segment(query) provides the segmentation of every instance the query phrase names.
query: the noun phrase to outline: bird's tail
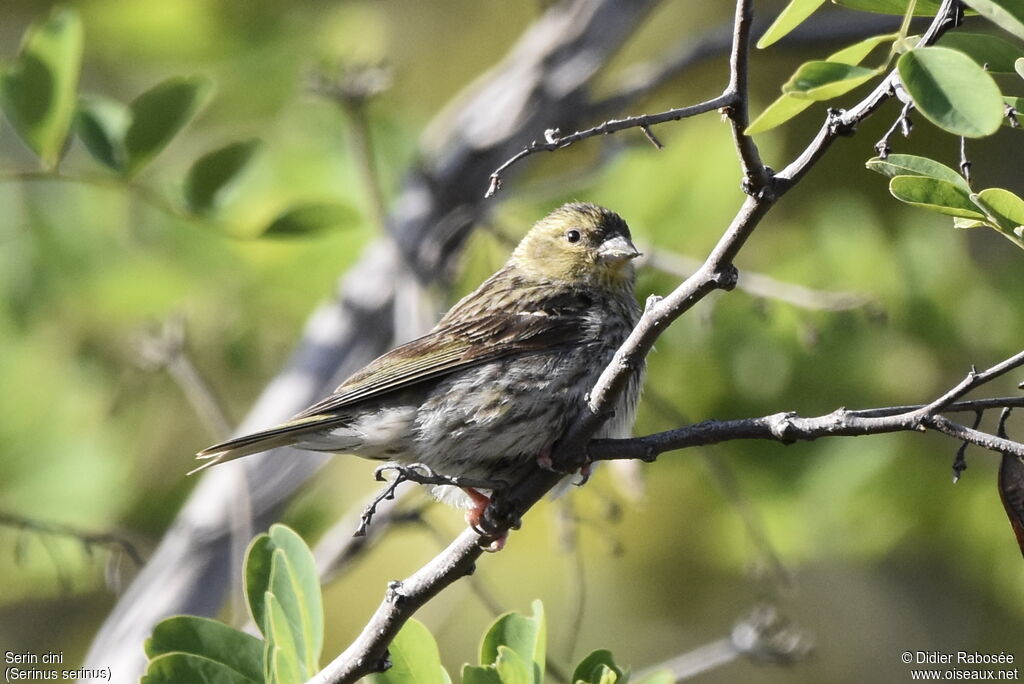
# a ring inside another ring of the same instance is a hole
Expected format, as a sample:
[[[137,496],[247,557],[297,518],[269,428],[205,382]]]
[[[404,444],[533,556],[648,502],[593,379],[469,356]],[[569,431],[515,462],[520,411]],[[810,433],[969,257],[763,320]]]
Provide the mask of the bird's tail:
[[[305,435],[324,429],[323,416],[315,416],[293,421],[265,430],[231,439],[204,449],[197,453],[197,458],[206,461],[187,473],[191,475],[216,465],[241,458],[249,455],[300,442]]]

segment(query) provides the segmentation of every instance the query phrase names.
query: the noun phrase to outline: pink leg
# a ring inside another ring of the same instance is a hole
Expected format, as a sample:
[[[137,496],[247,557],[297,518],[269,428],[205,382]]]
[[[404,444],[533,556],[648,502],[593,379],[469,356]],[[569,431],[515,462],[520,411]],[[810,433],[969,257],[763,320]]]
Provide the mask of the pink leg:
[[[554,472],[553,462],[551,456],[551,452],[550,448],[547,448],[538,455],[536,461],[538,466],[542,469],[547,471]]]
[[[481,524],[485,510],[490,503],[490,498],[473,488],[464,486],[463,491],[473,500],[473,507],[466,512],[465,517],[467,524],[474,530],[481,533]],[[507,532],[503,532],[501,535],[495,538],[484,549],[489,552],[496,552],[501,550],[504,546],[507,539]]]

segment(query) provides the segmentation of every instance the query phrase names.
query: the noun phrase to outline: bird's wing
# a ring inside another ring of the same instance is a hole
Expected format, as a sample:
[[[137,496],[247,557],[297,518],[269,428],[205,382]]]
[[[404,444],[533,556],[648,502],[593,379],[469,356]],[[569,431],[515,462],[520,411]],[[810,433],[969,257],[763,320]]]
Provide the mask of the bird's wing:
[[[490,361],[510,356],[556,350],[569,346],[587,343],[586,307],[592,302],[584,296],[560,295],[539,301],[528,297],[519,302],[519,310],[475,316],[469,306],[463,312],[464,318],[453,320],[447,315],[431,333],[396,348],[373,361],[343,383],[328,397],[298,414],[290,421],[263,431],[235,438],[200,451],[197,457],[208,461],[193,472],[250,454],[294,443],[304,434],[330,429],[350,419],[342,410],[364,400],[372,399]]]
[[[585,327],[581,315],[558,312],[536,312],[532,313],[501,313],[443,326],[424,336],[400,346],[378,358],[340,385],[333,394],[295,416],[295,420],[304,422],[315,417],[329,419],[337,411],[360,401],[379,397],[426,381],[436,379],[490,361],[510,356],[546,351],[583,342]]]

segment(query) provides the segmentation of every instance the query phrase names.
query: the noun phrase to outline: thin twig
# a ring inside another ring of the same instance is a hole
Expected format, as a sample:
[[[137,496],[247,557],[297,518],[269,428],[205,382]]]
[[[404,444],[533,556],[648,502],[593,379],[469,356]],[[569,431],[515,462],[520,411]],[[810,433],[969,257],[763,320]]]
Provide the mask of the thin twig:
[[[753,0],[739,0],[736,5],[731,53],[729,61],[730,75],[729,83],[724,95],[732,95],[733,102],[723,110],[729,121],[734,143],[743,175],[743,189],[747,194],[756,195],[768,187],[771,176],[762,162],[757,148],[751,136],[747,135],[745,131],[749,123],[748,108],[748,85],[750,33],[753,20]]]
[[[485,197],[492,198],[501,186],[502,174],[510,167],[522,159],[538,152],[551,152],[562,149],[582,140],[599,135],[606,135],[631,128],[649,128],[654,125],[671,121],[676,121],[733,105],[736,98],[730,94],[724,94],[715,98],[692,105],[668,110],[657,114],[633,116],[620,119],[610,119],[596,126],[564,136],[557,135],[557,131],[549,129],[544,142],[533,141],[521,151],[506,161],[491,174],[489,185]]]
[[[142,556],[134,545],[128,540],[116,534],[105,532],[99,533],[84,530],[76,526],[40,520],[6,512],[0,512],[0,525],[15,528],[23,533],[28,532],[36,533],[42,537],[64,537],[76,540],[82,544],[87,553],[91,553],[95,547],[101,547],[109,550],[113,553],[122,553],[133,561],[136,567],[141,567],[144,563]]]

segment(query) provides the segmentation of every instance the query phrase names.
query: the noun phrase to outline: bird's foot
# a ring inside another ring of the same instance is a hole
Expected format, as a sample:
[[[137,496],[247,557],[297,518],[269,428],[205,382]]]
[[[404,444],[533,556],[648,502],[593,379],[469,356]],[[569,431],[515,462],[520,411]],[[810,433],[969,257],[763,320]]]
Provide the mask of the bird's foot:
[[[581,466],[578,471],[579,479],[573,483],[575,486],[580,487],[586,484],[589,480],[593,471],[593,463],[588,461]]]
[[[480,545],[486,552],[496,552],[501,550],[506,543],[508,534],[507,530],[496,533],[491,532],[486,529],[488,525],[485,519],[485,513],[491,502],[490,497],[471,487],[464,487],[463,490],[473,502],[473,506],[465,513],[465,518],[468,525],[481,536]]]
[[[551,448],[546,448],[537,456],[536,460],[537,466],[546,471],[552,472],[556,472],[551,455]]]

